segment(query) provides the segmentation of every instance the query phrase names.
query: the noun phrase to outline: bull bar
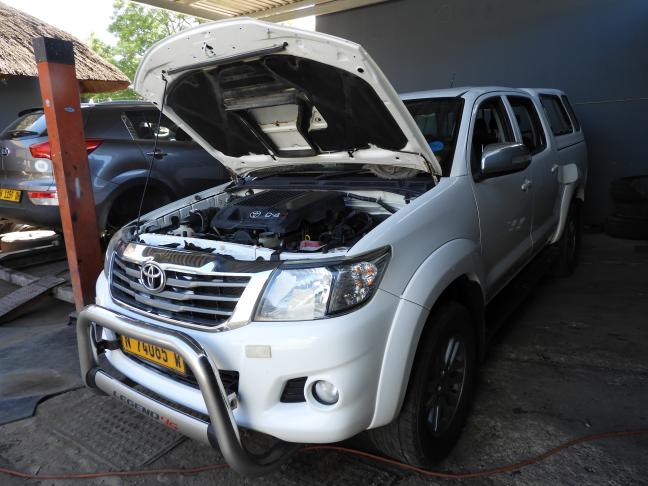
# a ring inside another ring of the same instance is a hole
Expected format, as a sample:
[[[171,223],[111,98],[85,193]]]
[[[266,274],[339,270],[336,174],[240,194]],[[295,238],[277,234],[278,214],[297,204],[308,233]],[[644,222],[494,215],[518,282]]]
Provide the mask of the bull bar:
[[[157,327],[116,313],[98,305],[89,305],[80,312],[77,319],[76,329],[82,379],[88,387],[118,398],[141,413],[162,422],[187,436],[219,449],[232,469],[246,476],[259,476],[270,472],[282,464],[300,445],[280,441],[273,447],[261,455],[252,454],[243,445],[228,397],[216,367],[203,348],[191,337],[178,331]],[[104,342],[99,346],[92,332],[92,324],[109,329],[117,334],[134,338],[173,351],[181,356],[194,375],[205,402],[209,417],[209,423],[185,413],[140,392],[101,368],[97,358],[108,348],[117,349],[118,341]]]

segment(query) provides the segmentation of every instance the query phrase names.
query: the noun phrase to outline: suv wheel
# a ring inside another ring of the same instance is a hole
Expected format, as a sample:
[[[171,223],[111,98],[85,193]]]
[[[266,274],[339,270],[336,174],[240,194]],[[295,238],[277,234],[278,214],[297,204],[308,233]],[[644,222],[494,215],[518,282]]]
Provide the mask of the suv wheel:
[[[121,194],[113,203],[108,213],[104,232],[109,236],[129,222],[136,218],[142,197],[143,187],[138,186],[130,189]],[[142,215],[162,206],[172,201],[171,195],[153,186],[149,186],[146,193],[142,206]]]
[[[447,455],[458,439],[465,422],[473,392],[476,369],[476,348],[471,316],[466,307],[454,302],[447,302],[432,313],[420,341],[404,402],[399,416],[390,425],[369,431],[369,435],[375,447],[385,454],[413,465],[427,467]]]

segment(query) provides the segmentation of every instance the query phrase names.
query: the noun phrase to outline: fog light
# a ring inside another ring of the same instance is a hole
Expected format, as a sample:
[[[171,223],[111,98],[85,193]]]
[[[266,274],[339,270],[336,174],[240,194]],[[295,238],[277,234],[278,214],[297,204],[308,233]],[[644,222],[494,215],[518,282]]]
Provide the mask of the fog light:
[[[319,402],[325,405],[332,405],[336,403],[339,399],[339,394],[338,390],[332,383],[322,380],[315,382],[312,391],[314,398]]]

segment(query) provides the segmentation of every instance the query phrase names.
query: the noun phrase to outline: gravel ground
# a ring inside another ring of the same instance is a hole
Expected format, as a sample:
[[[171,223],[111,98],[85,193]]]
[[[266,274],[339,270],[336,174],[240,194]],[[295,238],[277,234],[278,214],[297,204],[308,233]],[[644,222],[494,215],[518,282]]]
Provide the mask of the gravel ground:
[[[581,264],[573,278],[543,281],[497,337],[481,370],[476,400],[462,438],[450,456],[438,466],[438,470],[469,471],[503,465],[537,454],[570,438],[606,431],[648,427],[648,352],[648,243],[617,240],[599,234],[585,236]],[[143,468],[186,467],[222,462],[222,457],[211,449],[181,437],[145,419],[111,399],[80,389],[60,394],[41,403],[34,417],[0,426],[0,465],[35,473],[92,471]],[[51,484],[154,485],[240,484],[409,485],[447,483],[452,481],[427,479],[417,474],[337,452],[319,451],[298,454],[275,475],[249,481],[226,469],[196,475],[111,478],[75,481],[35,481],[30,483]],[[648,437],[612,439],[574,447],[533,466],[488,478],[466,480],[472,484],[645,484],[648,473]],[[25,338],[65,324],[65,312],[45,308],[24,317],[19,322],[0,327],[0,354],[5,338],[13,344]],[[24,480],[0,477],[0,484],[25,484]],[[27,356],[26,360],[38,361],[38,356]]]

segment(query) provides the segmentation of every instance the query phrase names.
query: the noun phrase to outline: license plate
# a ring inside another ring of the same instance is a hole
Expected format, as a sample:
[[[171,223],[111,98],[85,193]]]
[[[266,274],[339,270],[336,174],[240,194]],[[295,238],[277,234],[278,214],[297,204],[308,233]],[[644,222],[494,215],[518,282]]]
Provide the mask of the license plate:
[[[19,202],[21,197],[21,191],[19,190],[7,189],[0,189],[0,200],[5,200],[15,202]]]
[[[186,374],[186,369],[183,357],[172,351],[130,337],[120,336],[121,344],[124,351],[143,359],[157,364],[175,371],[182,374]]]

